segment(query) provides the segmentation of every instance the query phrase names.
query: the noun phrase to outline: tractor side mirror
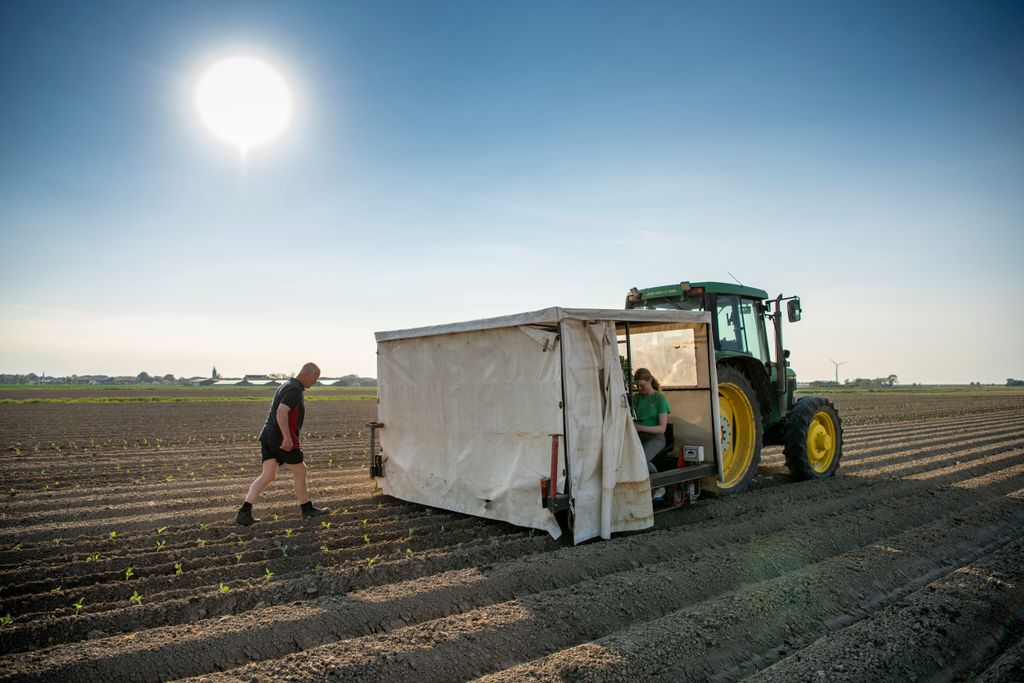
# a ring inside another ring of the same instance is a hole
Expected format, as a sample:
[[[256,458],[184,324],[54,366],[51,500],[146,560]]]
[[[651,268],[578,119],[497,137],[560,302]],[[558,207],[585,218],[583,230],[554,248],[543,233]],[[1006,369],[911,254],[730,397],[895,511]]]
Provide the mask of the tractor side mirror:
[[[801,320],[802,311],[800,299],[799,298],[795,298],[788,301],[787,305],[788,319],[791,323],[797,322]]]

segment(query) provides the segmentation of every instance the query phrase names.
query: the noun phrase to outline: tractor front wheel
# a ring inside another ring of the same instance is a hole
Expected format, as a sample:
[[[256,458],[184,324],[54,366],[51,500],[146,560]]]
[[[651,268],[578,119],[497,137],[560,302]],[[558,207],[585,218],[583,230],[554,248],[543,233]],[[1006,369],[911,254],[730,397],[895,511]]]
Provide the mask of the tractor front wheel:
[[[756,474],[762,445],[762,417],[755,393],[747,376],[737,368],[721,365],[718,369],[718,386],[720,421],[720,434],[723,471],[722,481],[717,483],[717,494],[724,495],[741,492],[748,488]]]
[[[833,403],[828,399],[820,397],[806,397],[799,400],[786,420],[784,454],[791,478],[798,481],[827,478],[833,476],[838,468],[842,452],[842,429],[840,417]]]

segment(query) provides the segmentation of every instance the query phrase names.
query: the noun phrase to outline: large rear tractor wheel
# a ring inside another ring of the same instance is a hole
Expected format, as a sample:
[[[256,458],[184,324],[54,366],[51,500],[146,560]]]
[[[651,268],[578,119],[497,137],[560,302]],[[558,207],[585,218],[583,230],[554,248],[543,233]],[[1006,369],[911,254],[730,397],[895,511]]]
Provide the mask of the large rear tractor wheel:
[[[833,403],[828,399],[820,397],[805,397],[798,401],[786,421],[785,442],[784,450],[786,462],[792,479],[799,481],[832,477],[838,469],[842,452],[842,429],[840,417]]]
[[[733,367],[723,366],[718,368],[718,387],[720,418],[720,434],[723,463],[723,480],[717,483],[717,494],[724,495],[741,492],[748,488],[756,474],[762,445],[762,416],[754,391],[748,378],[743,372]]]

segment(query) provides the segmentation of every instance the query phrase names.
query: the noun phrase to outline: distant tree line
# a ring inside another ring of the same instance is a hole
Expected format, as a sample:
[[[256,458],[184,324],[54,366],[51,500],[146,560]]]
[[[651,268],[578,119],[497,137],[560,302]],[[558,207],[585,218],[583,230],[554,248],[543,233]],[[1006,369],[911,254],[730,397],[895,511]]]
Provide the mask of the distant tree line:
[[[870,379],[859,378],[845,381],[844,386],[860,388],[886,388],[895,386],[898,382],[898,377],[894,373],[886,377]]]
[[[1010,387],[1024,387],[1024,380],[1021,380],[1012,378],[1008,378],[1006,385]]]

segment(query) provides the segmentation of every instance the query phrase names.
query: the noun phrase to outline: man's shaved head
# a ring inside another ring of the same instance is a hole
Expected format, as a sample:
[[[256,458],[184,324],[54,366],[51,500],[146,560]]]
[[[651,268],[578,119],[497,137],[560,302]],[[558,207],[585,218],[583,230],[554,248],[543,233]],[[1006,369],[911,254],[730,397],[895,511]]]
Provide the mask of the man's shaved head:
[[[321,373],[320,369],[315,363],[307,362],[301,369],[296,377],[297,380],[306,388],[311,387],[319,378]]]

